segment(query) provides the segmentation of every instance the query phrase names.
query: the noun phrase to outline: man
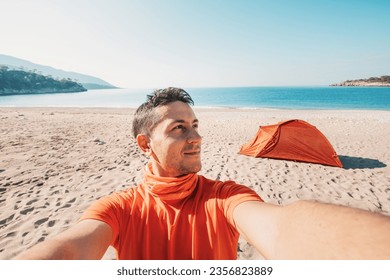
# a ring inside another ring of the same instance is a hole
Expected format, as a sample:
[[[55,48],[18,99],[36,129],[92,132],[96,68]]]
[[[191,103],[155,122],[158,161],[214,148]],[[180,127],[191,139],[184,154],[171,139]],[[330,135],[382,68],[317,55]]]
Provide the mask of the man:
[[[22,259],[100,259],[110,244],[116,248],[119,259],[235,259],[239,234],[256,247],[264,257],[274,259],[390,259],[390,217],[356,209],[314,202],[301,201],[283,207],[264,203],[260,197],[250,189],[231,181],[225,182],[214,181],[196,174],[202,168],[200,155],[202,138],[198,133],[198,121],[191,107],[193,103],[191,97],[183,90],[175,87],[155,91],[136,111],[133,126],[134,135],[141,150],[150,157],[150,162],[145,168],[145,175],[141,184],[134,188],[113,194],[98,201],[87,210],[76,225],[52,239],[37,245],[16,257]]]

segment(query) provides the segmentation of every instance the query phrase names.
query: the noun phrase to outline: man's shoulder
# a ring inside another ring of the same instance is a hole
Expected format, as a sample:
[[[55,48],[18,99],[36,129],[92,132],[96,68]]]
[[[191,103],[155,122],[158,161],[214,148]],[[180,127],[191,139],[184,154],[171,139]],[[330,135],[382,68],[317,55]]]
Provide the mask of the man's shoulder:
[[[221,185],[219,184],[225,185],[229,185],[233,184],[238,185],[242,185],[236,182],[232,180],[227,180],[223,181],[216,179],[211,179],[207,177],[203,176],[205,175],[199,175],[198,173],[198,180],[201,180],[199,181],[211,184],[216,184]]]
[[[224,181],[216,180],[208,178],[202,175],[198,175],[198,185],[204,186],[205,187],[209,189],[210,188],[216,189],[237,188],[248,189],[248,187],[238,183],[232,180],[228,180]]]
[[[256,200],[263,201],[260,197],[253,189],[249,187],[235,182],[231,180],[223,181],[215,180],[207,178],[201,175],[198,175],[198,193],[203,196],[210,198],[218,199],[220,201],[229,201],[232,199],[235,201],[243,201]]]
[[[116,202],[127,201],[132,200],[134,197],[136,192],[138,192],[139,186],[133,186],[135,187],[130,187],[122,190],[118,190],[113,192],[112,193],[101,198],[100,200]]]

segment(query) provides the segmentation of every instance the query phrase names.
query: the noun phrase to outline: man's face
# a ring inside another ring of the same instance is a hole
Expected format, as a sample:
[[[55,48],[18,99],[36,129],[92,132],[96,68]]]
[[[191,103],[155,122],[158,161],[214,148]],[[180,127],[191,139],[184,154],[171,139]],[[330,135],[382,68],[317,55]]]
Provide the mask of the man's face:
[[[183,175],[200,171],[201,167],[201,137],[198,133],[198,121],[192,109],[188,104],[178,101],[156,108],[156,114],[161,118],[151,132],[149,138],[149,146],[151,150],[151,155],[153,170],[154,174],[166,177],[177,177]]]

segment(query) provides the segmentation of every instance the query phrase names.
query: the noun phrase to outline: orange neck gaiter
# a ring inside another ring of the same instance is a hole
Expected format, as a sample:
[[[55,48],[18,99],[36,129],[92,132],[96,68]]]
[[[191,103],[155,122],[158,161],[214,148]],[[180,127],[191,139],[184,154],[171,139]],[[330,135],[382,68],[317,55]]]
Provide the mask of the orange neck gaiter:
[[[142,184],[145,188],[145,190],[152,194],[154,196],[158,196],[162,200],[180,200],[185,198],[189,196],[194,190],[196,188],[198,177],[196,173],[191,173],[183,176],[177,177],[161,177],[153,174],[152,166],[151,163],[148,163],[145,168],[145,172],[144,177]]]

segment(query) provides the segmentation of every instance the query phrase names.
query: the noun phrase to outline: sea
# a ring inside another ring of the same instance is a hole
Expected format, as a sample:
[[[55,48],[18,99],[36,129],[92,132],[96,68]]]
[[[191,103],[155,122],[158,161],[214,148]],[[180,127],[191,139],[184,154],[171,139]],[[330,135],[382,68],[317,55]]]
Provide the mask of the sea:
[[[240,87],[188,88],[184,89],[192,96],[196,107],[211,108],[243,108],[308,109],[365,110],[390,110],[390,87],[335,87],[325,86],[323,87]],[[0,96],[0,107],[87,107],[136,108],[146,100],[146,95],[151,93],[155,89],[104,89],[100,90],[88,90],[87,92],[71,93],[40,94],[18,95]]]

